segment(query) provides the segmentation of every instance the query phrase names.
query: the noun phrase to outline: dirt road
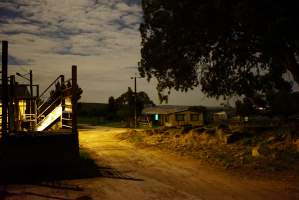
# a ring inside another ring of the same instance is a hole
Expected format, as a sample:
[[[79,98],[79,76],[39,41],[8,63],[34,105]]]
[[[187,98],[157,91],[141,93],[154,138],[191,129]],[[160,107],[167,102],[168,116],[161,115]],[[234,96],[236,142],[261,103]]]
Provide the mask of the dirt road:
[[[173,200],[178,199],[191,200],[195,199],[202,200],[229,200],[234,199],[249,200],[270,199],[274,200],[299,199],[299,185],[290,185],[285,181],[254,180],[247,178],[230,175],[224,172],[210,168],[201,164],[200,161],[156,150],[143,149],[137,148],[127,142],[118,140],[114,135],[127,130],[104,127],[93,127],[92,129],[80,130],[80,145],[89,152],[96,161],[99,166],[106,170],[105,176],[86,179],[66,180],[61,183],[82,188],[82,191],[64,190],[66,189],[29,185],[12,185],[7,187],[8,192],[15,195],[8,195],[6,199],[28,199],[32,200],[37,199],[82,199],[80,200],[99,199],[117,200],[126,199],[131,200],[153,199],[157,200],[161,199],[169,199]]]

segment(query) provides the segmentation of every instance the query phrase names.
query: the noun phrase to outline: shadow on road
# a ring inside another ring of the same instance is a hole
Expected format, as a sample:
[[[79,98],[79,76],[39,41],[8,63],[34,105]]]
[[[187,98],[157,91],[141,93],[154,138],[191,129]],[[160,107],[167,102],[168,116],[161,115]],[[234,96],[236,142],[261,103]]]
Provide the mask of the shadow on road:
[[[136,181],[144,181],[141,179],[135,178],[124,174],[120,172],[112,167],[108,166],[100,166],[92,159],[84,155],[76,162],[63,165],[57,165],[48,166],[38,165],[26,167],[20,166],[13,166],[5,167],[5,163],[2,163],[0,169],[0,185],[15,184],[43,184],[49,182],[54,182],[62,180],[81,179],[92,178],[96,178],[100,177],[105,178],[122,179]],[[61,187],[58,185],[46,185],[49,187]],[[63,188],[66,189],[70,189],[79,190],[79,188]]]
[[[52,199],[69,200],[72,199],[46,195],[37,193],[29,192],[23,192],[19,193],[7,191],[5,186],[18,184],[19,185],[28,185],[26,184],[35,185],[41,187],[45,187],[66,190],[79,191],[83,191],[83,188],[77,185],[68,184],[63,181],[68,180],[79,179],[102,178],[108,178],[124,180],[139,181],[143,181],[143,179],[140,179],[126,175],[120,172],[112,167],[106,165],[102,166],[98,165],[93,159],[91,159],[87,153],[83,151],[81,154],[80,159],[73,163],[62,165],[58,165],[46,166],[42,165],[26,166],[5,166],[5,163],[1,163],[0,168],[0,200],[4,199],[9,196],[22,196],[26,195]],[[90,196],[82,196],[73,200],[91,200]]]

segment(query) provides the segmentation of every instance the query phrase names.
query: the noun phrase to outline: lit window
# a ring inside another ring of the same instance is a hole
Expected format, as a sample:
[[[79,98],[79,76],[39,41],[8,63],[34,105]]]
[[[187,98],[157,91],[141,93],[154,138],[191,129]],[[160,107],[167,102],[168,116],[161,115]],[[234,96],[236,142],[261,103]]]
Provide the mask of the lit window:
[[[157,114],[155,114],[155,120],[158,121],[159,119],[159,115]]]
[[[191,114],[190,119],[191,117],[191,121],[199,121],[199,114]]]
[[[176,121],[184,121],[184,114],[176,114]]]

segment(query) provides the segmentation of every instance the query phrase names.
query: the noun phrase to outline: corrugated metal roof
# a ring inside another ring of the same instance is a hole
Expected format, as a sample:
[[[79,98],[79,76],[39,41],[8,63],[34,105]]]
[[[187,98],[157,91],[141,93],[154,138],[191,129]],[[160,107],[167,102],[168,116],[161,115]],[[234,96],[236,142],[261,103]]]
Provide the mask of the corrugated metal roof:
[[[162,105],[160,106],[156,106],[152,107],[144,108],[142,112],[144,113],[142,114],[169,114],[174,113],[181,112],[189,110],[199,111],[203,111],[205,108],[201,106],[186,106],[168,105]]]
[[[15,98],[19,98],[20,99],[25,98],[23,99],[30,98],[30,94],[26,85],[15,85],[14,90],[14,94]],[[0,85],[0,99],[2,99],[2,85]],[[8,92],[10,92],[10,88],[8,88]],[[9,85],[8,87],[10,87]]]

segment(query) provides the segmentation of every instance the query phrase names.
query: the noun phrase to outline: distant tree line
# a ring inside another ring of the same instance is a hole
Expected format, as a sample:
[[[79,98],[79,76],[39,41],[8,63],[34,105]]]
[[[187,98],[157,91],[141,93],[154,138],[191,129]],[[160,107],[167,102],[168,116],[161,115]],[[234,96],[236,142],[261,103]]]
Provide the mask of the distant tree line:
[[[108,114],[108,105],[104,103],[85,103],[79,102],[78,105],[78,113],[79,117],[101,117],[105,118]]]
[[[119,96],[118,98],[114,98],[113,96],[109,97],[108,102],[108,119],[111,120],[123,120],[127,121],[127,126],[132,127],[134,122],[135,104],[135,94],[130,87],[129,87],[127,91]],[[153,102],[149,97],[144,91],[141,91],[136,94],[136,113],[139,117],[142,113],[143,108],[146,106],[153,106],[154,104]]]
[[[134,123],[135,103],[135,95],[130,86],[127,91],[115,99],[112,95],[108,100],[108,104],[102,103],[78,103],[78,113],[79,117],[88,118],[95,118],[93,117],[100,118],[104,121],[125,121],[128,127],[132,127]],[[140,116],[144,107],[147,106],[151,106],[155,104],[153,102],[145,92],[141,91],[136,94],[136,112],[137,116]]]

